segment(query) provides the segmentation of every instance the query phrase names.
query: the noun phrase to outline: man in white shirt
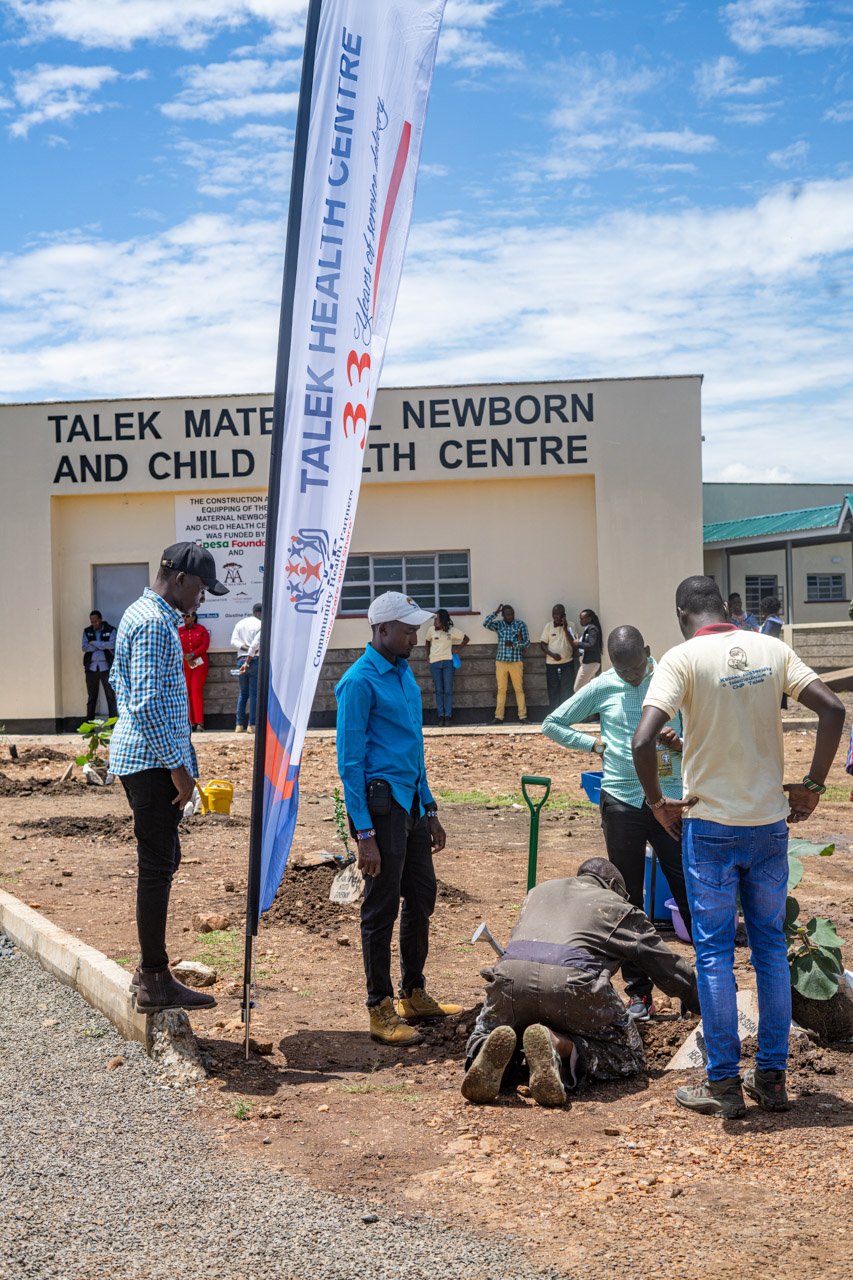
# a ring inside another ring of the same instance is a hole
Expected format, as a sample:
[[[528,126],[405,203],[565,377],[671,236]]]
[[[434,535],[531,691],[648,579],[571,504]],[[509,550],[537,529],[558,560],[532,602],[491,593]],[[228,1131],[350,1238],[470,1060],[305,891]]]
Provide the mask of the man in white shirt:
[[[694,576],[678,585],[675,608],[685,642],[666,653],[658,664],[645,697],[643,714],[633,740],[633,760],[648,803],[658,821],[675,836],[680,832],[685,808],[683,854],[707,1055],[707,1079],[699,1086],[678,1088],[676,1102],[702,1114],[736,1118],[746,1114],[742,1088],[766,1110],[787,1110],[786,1074],[791,1013],[791,987],[784,928],[788,874],[788,823],[806,820],[816,808],[839,743],[844,721],[844,705],[782,640],[734,627],[714,579]],[[759,1022],[756,1066],[741,1077],[734,968],[734,934],[738,895],[749,937],[758,990]],[[812,766],[802,782],[783,786],[784,756],[780,704],[784,692],[819,716]],[[662,728],[680,709],[684,718],[683,801],[663,797],[659,781],[655,743]]]
[[[247,719],[249,732],[253,733],[255,728],[258,674],[258,659],[262,609],[260,604],[256,604],[251,615],[240,620],[235,626],[232,633],[231,644],[237,651],[236,667],[239,673],[239,689],[237,703],[235,733],[245,732]]]
[[[556,604],[552,610],[552,621],[544,627],[540,639],[540,649],[546,660],[546,674],[549,708],[550,713],[554,711],[569,697],[574,677],[574,651],[573,644],[574,634],[568,621],[564,604]]]

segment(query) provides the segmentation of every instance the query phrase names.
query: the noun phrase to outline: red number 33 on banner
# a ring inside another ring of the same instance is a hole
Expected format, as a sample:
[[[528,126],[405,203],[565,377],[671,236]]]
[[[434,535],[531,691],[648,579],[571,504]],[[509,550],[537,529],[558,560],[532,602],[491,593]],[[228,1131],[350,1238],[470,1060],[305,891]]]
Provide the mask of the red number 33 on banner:
[[[367,426],[367,412],[364,404],[354,405],[350,401],[344,406],[343,417],[343,427],[345,437],[360,435],[359,446],[363,451],[365,445]],[[357,372],[357,379],[360,383],[365,372],[370,371],[371,361],[369,353],[365,352],[360,356],[353,350],[348,354],[346,367],[349,384],[353,386],[353,374]]]

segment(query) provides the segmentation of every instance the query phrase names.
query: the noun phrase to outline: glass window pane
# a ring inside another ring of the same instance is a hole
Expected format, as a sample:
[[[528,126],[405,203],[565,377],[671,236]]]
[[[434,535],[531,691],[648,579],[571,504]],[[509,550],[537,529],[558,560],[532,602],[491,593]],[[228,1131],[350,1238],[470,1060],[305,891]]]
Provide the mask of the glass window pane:
[[[407,560],[406,571],[406,581],[409,583],[434,582],[434,566],[432,562],[427,565],[413,565]]]
[[[470,607],[470,597],[467,588],[449,588],[443,585],[440,590],[439,597],[440,603],[442,607],[451,608],[462,608],[466,609]]]
[[[390,585],[401,586],[403,579],[401,562],[386,562],[374,562],[374,582],[378,588],[381,584],[384,588]]]
[[[434,569],[435,557],[432,553],[428,555],[411,555],[405,557],[405,563],[407,571],[410,568],[415,566],[420,567],[428,567],[431,571]]]
[[[354,564],[351,560],[347,565],[345,576],[345,583],[369,582],[370,576],[369,564]]]
[[[415,591],[411,591],[410,593],[420,607],[424,609],[436,609],[436,598],[434,586],[426,587],[421,586]]]

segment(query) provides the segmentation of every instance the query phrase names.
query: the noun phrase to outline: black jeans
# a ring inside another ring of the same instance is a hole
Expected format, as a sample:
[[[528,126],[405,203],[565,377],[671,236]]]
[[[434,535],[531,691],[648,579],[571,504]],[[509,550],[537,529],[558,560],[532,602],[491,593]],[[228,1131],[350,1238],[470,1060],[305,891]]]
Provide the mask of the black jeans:
[[[602,790],[600,806],[602,827],[609,860],[617,866],[625,879],[630,902],[644,909],[645,848],[648,841],[655,852],[688,931],[691,925],[682,860],[681,843],[670,836],[657,820],[646,802],[639,808],[624,804]],[[628,996],[651,996],[653,982],[636,966],[626,961],[622,970]]]
[[[549,710],[552,712],[571,696],[573,691],[574,673],[574,663],[572,659],[560,664],[546,664],[546,676]]]
[[[401,966],[401,992],[424,986],[424,968],[429,948],[429,920],[434,910],[437,890],[427,818],[418,816],[419,807],[417,797],[409,814],[393,798],[388,816],[371,816],[382,860],[378,877],[365,877],[365,893],[361,909],[361,935],[369,1008],[394,995],[391,977],[391,943],[395,920],[400,916],[399,943]]]
[[[133,813],[138,858],[138,874],[136,920],[141,953],[141,969],[150,972],[160,972],[169,965],[165,942],[168,907],[172,880],[181,860],[178,826],[182,816],[182,807],[173,803],[177,793],[167,768],[153,768],[120,777]]]
[[[87,720],[91,720],[95,714],[100,686],[103,686],[107,703],[109,717],[117,717],[118,713],[115,695],[109,681],[109,672],[104,670],[98,671],[93,671],[89,669],[84,669],[87,691],[87,701],[86,716]]]

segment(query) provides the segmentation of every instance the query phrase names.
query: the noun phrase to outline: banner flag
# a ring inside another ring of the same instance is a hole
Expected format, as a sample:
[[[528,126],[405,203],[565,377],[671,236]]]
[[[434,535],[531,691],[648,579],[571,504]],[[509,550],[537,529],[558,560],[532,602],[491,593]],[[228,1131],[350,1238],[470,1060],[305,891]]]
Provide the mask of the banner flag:
[[[296,823],[300,761],[311,706],[340,597],[360,486],[365,446],[399,284],[411,216],[429,92],[445,0],[311,0],[294,161],[272,438],[247,929],[256,932],[258,915],[270,907],[284,872]]]

